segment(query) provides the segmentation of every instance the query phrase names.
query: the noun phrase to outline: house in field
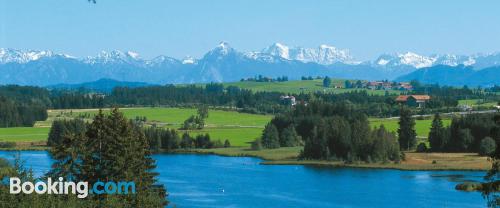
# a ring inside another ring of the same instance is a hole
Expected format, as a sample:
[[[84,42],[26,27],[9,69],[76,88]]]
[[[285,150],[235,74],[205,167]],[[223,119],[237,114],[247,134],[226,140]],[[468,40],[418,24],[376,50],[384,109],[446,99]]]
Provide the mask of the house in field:
[[[280,96],[280,99],[283,105],[294,106],[296,105],[296,98],[293,96]]]
[[[408,106],[420,108],[424,108],[426,103],[430,100],[430,96],[428,95],[399,95],[395,100],[397,103],[404,104]]]

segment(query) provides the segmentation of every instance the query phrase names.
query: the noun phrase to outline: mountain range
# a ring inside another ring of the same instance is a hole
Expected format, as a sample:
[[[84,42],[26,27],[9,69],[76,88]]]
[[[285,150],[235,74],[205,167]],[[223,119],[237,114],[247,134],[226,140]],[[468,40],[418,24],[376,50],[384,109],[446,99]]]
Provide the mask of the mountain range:
[[[280,43],[276,43],[259,51],[241,52],[233,48],[227,42],[222,42],[199,59],[191,57],[183,59],[178,59],[162,55],[152,59],[144,59],[137,53],[120,51],[102,52],[96,56],[91,57],[79,58],[64,54],[59,54],[49,51],[21,50],[0,48],[0,84],[12,84],[46,86],[58,84],[72,84],[90,82],[101,79],[111,79],[128,82],[138,82],[155,84],[182,83],[219,82],[235,81],[245,78],[261,75],[274,77],[286,75],[291,79],[298,79],[302,76],[328,76],[336,78],[373,80],[387,79],[392,80],[401,80],[416,79],[424,82],[457,85],[485,85],[500,84],[500,53],[465,55],[437,55],[425,56],[410,52],[395,54],[384,54],[371,61],[360,61],[351,56],[348,50],[325,45],[314,48],[291,47]],[[457,75],[444,77],[445,71]],[[491,77],[483,79],[486,74]]]

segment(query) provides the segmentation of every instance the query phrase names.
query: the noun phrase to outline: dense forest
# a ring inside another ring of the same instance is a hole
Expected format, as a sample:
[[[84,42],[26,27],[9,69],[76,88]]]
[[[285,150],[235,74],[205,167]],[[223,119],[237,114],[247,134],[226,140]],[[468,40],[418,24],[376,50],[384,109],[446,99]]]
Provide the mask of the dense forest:
[[[375,162],[400,161],[400,154],[398,141],[395,134],[387,131],[384,126],[371,130],[366,115],[355,108],[346,102],[338,103],[313,102],[306,105],[299,105],[292,111],[275,117],[266,128],[261,139],[255,142],[261,142],[263,148],[277,148],[284,144],[290,143],[293,145],[298,145],[302,142],[294,142],[297,137],[303,139],[304,147],[300,157],[304,159],[342,160],[348,162],[358,161]],[[297,132],[298,137],[282,135],[292,135]],[[280,138],[290,138],[289,140],[285,139],[280,140]]]

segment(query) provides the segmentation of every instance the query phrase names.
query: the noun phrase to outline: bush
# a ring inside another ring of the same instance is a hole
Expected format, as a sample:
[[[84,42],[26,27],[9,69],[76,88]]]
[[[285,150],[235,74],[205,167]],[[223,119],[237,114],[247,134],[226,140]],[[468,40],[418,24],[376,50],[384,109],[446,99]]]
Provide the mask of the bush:
[[[0,142],[0,148],[12,148],[16,147],[16,143],[14,142]]]
[[[8,161],[6,159],[2,158],[0,158],[0,168],[8,167],[9,165]]]
[[[496,144],[494,140],[490,137],[486,137],[481,140],[479,148],[479,154],[482,156],[488,156],[492,155],[495,152],[496,148]]]
[[[229,140],[226,139],[224,143],[224,148],[228,148],[232,146],[231,145],[229,141]]]
[[[428,149],[426,144],[425,143],[421,143],[417,146],[416,151],[417,152],[427,152]]]
[[[261,150],[262,148],[262,144],[261,139],[256,139],[253,143],[252,141],[251,148],[253,150]]]

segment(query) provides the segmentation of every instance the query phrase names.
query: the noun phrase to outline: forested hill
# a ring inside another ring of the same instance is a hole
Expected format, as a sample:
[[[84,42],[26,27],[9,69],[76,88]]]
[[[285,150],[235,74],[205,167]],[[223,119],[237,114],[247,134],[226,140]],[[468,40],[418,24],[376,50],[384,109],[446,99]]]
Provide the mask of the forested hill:
[[[79,90],[83,89],[96,92],[109,93],[111,93],[114,88],[119,87],[125,87],[132,88],[148,86],[152,86],[154,84],[151,84],[143,82],[133,82],[119,81],[111,79],[99,79],[99,80],[91,82],[87,82],[78,84],[60,84],[47,86],[48,89],[69,90]]]
[[[406,81],[417,80],[422,83],[433,84],[445,85],[452,86],[462,86],[466,85],[475,87],[476,86],[492,86],[500,84],[500,67],[496,66],[479,70],[477,70],[471,67],[466,67],[462,65],[456,66],[455,67],[451,66],[440,65],[427,68],[423,68],[406,75],[404,75],[396,79],[396,81]]]

